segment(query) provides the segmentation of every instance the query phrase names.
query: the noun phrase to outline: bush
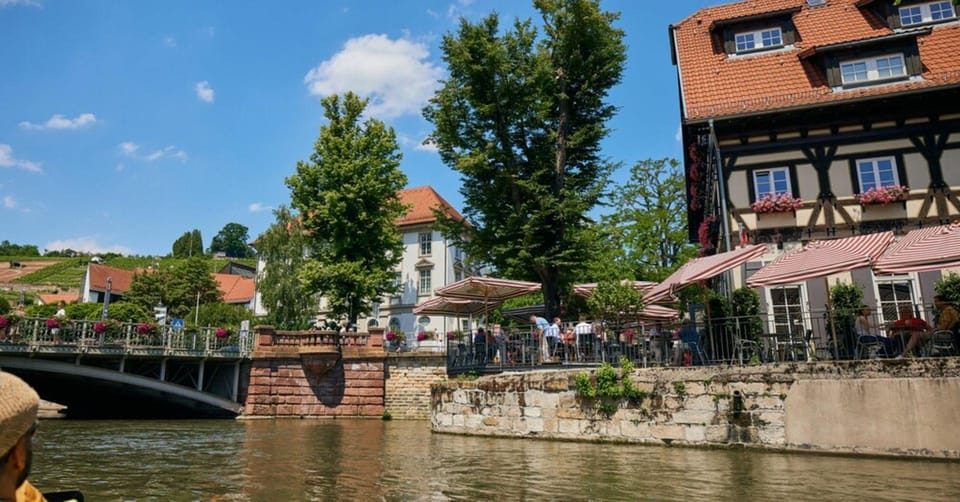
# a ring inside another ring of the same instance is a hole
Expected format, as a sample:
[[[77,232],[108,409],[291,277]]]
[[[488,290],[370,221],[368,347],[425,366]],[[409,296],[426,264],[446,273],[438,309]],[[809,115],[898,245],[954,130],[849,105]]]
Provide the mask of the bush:
[[[139,306],[128,302],[121,301],[109,304],[108,318],[124,322],[135,322],[152,321],[156,318],[151,313]]]
[[[9,301],[7,299],[0,297],[0,315],[6,314],[10,312],[11,308]]]
[[[838,283],[830,289],[830,296],[833,309],[833,315],[838,341],[848,350],[852,351],[855,344],[855,319],[859,314],[860,308],[863,303],[863,292],[861,287],[852,283]]]
[[[960,275],[953,273],[949,273],[936,282],[934,288],[936,294],[944,297],[947,302],[960,307]]]
[[[763,331],[763,323],[759,316],[760,314],[760,303],[759,294],[753,289],[747,287],[743,287],[733,291],[730,307],[732,316],[735,317],[736,331],[740,337],[755,341],[759,341],[759,336]]]
[[[95,320],[100,319],[102,312],[102,304],[94,303],[73,303],[66,306],[65,310],[68,318],[78,320]]]
[[[253,321],[255,317],[252,311],[241,305],[233,305],[220,302],[213,302],[215,303],[201,304],[198,317],[194,308],[189,314],[188,322],[192,322],[196,318],[200,326],[226,326],[239,327],[242,320],[248,320]]]
[[[25,313],[26,317],[49,318],[54,316],[58,309],[56,304],[47,304],[41,305],[32,305],[25,308]]]

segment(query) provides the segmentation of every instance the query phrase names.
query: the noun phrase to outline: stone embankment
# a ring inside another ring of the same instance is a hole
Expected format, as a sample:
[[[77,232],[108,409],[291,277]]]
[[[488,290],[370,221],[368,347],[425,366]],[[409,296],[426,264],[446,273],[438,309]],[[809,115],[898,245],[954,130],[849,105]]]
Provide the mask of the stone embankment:
[[[714,447],[740,446],[768,449],[960,459],[960,436],[955,432],[960,413],[960,359],[951,359],[879,360],[838,363],[795,363],[741,367],[671,368],[636,369],[629,377],[640,395],[612,403],[579,397],[576,387],[577,370],[506,374],[469,381],[450,381],[433,385],[431,423],[433,431],[461,434]]]

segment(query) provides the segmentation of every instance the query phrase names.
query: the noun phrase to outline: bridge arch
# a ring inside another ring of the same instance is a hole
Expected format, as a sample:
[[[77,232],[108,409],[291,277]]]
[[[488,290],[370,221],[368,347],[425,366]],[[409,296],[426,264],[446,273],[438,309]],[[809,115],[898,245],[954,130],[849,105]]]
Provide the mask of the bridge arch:
[[[88,366],[67,362],[21,357],[0,357],[0,368],[19,376],[35,388],[43,399],[56,402],[67,406],[66,412],[69,417],[88,418],[232,418],[242,413],[242,405],[228,399],[187,387],[143,376],[92,366]]]

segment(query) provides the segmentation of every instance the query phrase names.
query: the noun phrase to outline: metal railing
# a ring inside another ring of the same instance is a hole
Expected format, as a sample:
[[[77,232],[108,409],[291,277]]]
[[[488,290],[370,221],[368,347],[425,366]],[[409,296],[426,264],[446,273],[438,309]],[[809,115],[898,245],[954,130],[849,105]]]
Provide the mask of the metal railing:
[[[251,354],[252,335],[245,336],[235,331],[226,334],[216,327],[204,327],[188,330],[162,326],[146,328],[141,323],[103,323],[99,321],[73,320],[58,320],[54,323],[44,318],[21,318],[0,329],[0,352],[38,352],[178,355],[200,357],[247,358]]]

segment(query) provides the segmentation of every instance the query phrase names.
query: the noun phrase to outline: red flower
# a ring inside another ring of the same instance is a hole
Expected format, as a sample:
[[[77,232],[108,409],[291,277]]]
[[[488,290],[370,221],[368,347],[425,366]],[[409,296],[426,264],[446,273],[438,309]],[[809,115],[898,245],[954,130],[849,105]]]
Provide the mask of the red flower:
[[[872,188],[862,193],[854,195],[855,199],[862,205],[880,204],[885,205],[889,203],[905,200],[909,192],[909,188],[905,186],[896,186],[879,187]]]
[[[50,329],[58,328],[59,325],[57,319],[53,318],[50,318],[46,320],[46,327]]]
[[[428,337],[427,336],[425,332],[419,332],[417,335],[417,341],[419,342],[424,340]]]
[[[752,209],[757,213],[767,213],[795,211],[803,206],[802,200],[785,193],[776,195],[770,194],[765,195],[751,205]]]
[[[386,332],[385,339],[389,341],[393,341],[396,337],[396,334],[392,331]]]
[[[8,318],[4,315],[0,315],[0,329],[7,328],[10,324],[10,322]]]
[[[138,334],[150,334],[154,332],[155,328],[152,324],[146,322],[142,322],[137,325],[136,330]]]
[[[226,328],[222,327],[220,327],[215,331],[215,336],[218,338],[225,338],[229,336],[230,335],[230,331]]]
[[[101,334],[105,332],[107,328],[105,323],[103,322],[96,322],[94,325],[93,329],[94,333],[99,334]]]

